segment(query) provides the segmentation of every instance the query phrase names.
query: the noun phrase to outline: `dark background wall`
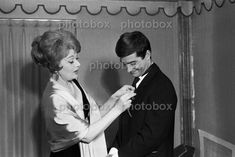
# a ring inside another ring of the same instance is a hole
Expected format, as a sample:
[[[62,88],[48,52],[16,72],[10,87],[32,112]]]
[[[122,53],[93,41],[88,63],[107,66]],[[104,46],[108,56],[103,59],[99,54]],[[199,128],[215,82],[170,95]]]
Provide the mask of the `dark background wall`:
[[[217,8],[214,4],[212,11],[208,12],[204,10],[200,15],[194,15],[192,18],[193,35],[192,46],[194,58],[195,82],[195,102],[196,124],[196,129],[200,129],[229,142],[235,145],[235,122],[234,124],[235,116],[235,75],[235,17],[234,19],[235,11],[235,5],[226,3],[222,8]],[[198,132],[196,132],[196,142],[197,152],[199,149]]]

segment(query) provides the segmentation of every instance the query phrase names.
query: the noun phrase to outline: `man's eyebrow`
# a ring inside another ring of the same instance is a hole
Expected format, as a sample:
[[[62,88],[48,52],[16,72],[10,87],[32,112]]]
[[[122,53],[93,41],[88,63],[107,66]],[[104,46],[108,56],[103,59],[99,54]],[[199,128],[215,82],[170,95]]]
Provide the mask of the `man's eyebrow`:
[[[131,61],[124,64],[130,64],[138,62],[136,61]]]

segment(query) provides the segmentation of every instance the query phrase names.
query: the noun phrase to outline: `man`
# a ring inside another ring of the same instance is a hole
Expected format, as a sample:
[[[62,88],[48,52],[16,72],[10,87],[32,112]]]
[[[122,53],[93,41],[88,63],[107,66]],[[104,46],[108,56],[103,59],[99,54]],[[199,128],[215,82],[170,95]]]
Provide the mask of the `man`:
[[[173,157],[174,129],[175,110],[177,102],[177,98],[176,93],[171,81],[168,78],[151,59],[151,48],[149,40],[145,35],[138,31],[128,32],[121,35],[116,45],[116,53],[120,60],[126,67],[128,73],[135,77],[134,82],[138,81],[132,85],[136,87],[136,95],[129,110],[125,111],[121,116],[119,122],[119,129],[113,147],[110,151],[110,156],[119,157]]]

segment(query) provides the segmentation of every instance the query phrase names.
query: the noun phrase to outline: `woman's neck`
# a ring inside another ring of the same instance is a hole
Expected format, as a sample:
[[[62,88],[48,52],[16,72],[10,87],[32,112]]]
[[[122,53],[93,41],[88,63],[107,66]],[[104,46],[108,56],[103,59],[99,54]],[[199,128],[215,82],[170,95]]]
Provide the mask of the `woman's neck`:
[[[73,95],[74,95],[74,89],[72,84],[72,80],[70,81],[64,79],[60,76],[56,74],[53,74],[52,76],[55,81],[56,79],[56,82],[63,86],[65,88]]]

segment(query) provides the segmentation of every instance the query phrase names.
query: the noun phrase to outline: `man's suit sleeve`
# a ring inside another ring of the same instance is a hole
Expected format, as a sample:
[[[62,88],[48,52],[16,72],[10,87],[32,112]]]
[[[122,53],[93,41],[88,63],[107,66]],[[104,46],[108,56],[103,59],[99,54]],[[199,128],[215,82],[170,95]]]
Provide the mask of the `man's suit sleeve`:
[[[146,111],[146,115],[144,124],[143,128],[138,131],[136,135],[132,138],[131,139],[128,144],[121,146],[120,147],[118,152],[119,156],[120,157],[128,157],[132,156],[137,157],[142,157],[146,155],[151,153],[153,151],[158,150],[158,148],[169,136],[174,130],[174,125],[175,107],[177,99],[175,93],[174,89],[169,88],[171,89],[168,90],[164,89],[160,90],[159,88],[157,92],[153,92],[151,95],[150,94],[146,103],[151,104],[152,104],[152,110],[150,110]],[[171,104],[172,105],[167,105],[167,104]],[[161,104],[161,109],[160,107]]]
[[[117,133],[112,144],[112,147],[110,148],[114,147],[118,149],[119,148],[118,141],[119,132],[117,132]]]

